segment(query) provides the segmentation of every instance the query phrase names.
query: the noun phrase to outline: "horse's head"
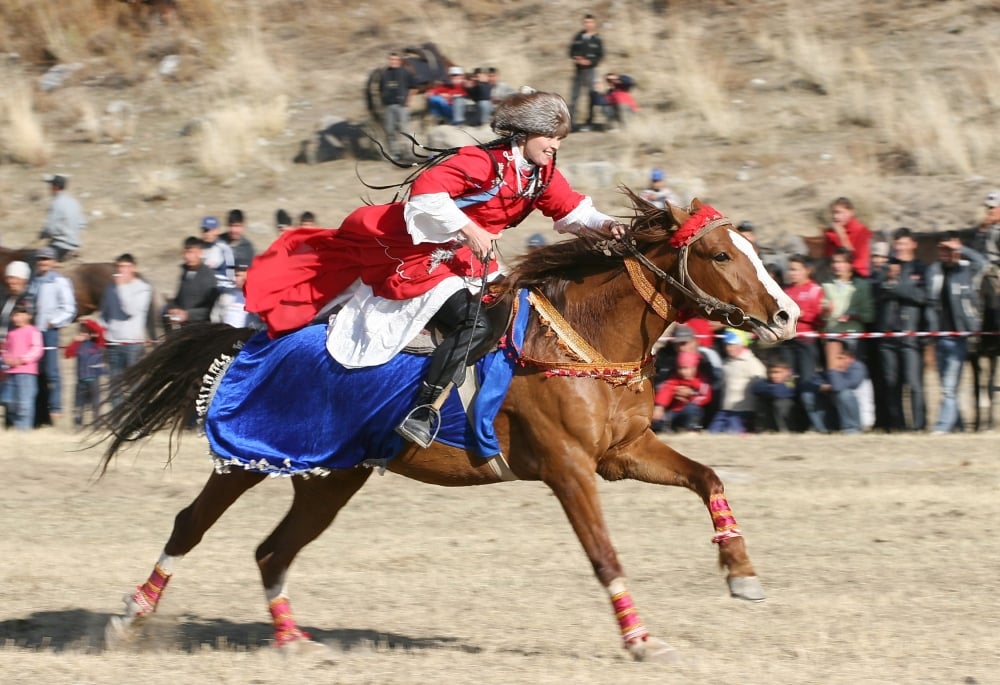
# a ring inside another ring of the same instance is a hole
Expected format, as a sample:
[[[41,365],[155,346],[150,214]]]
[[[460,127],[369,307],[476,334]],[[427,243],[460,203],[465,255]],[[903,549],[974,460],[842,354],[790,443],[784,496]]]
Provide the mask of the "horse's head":
[[[688,301],[684,306],[675,300],[675,307],[755,333],[762,342],[770,343],[793,338],[800,309],[769,274],[751,242],[738,233],[730,221],[708,205],[703,205],[696,199],[687,211],[674,207],[660,213],[660,221],[673,221],[677,227],[669,238],[670,251],[677,251],[673,275],[661,272],[662,277]],[[653,213],[638,205],[639,225],[650,226],[656,222]]]

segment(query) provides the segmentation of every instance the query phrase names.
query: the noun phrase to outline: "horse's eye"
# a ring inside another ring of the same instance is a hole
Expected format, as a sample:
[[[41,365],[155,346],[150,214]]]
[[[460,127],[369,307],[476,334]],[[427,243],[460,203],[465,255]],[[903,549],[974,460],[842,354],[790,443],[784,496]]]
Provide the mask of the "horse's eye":
[[[720,263],[725,262],[731,260],[728,254],[724,252],[720,252],[714,255],[713,260]]]

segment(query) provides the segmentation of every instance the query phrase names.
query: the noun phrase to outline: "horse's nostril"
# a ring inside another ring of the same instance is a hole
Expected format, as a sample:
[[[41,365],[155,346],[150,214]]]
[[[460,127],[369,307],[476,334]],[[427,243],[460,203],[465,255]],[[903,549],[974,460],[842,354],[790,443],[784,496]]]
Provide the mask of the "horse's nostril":
[[[787,325],[790,319],[789,313],[782,309],[778,311],[774,314],[773,319],[774,323],[783,326]]]

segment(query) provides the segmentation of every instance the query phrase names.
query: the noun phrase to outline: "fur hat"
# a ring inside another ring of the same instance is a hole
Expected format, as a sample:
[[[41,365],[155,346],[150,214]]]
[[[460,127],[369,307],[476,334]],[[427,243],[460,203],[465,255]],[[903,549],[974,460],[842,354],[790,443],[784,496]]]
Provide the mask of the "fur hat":
[[[12,261],[7,264],[5,271],[5,277],[13,277],[25,280],[30,280],[31,276],[31,268],[25,261]]]
[[[571,129],[571,117],[567,106],[562,97],[554,93],[532,91],[515,93],[502,100],[496,107],[491,123],[492,129],[501,136],[508,136],[520,134],[534,134],[557,137],[567,136]]]

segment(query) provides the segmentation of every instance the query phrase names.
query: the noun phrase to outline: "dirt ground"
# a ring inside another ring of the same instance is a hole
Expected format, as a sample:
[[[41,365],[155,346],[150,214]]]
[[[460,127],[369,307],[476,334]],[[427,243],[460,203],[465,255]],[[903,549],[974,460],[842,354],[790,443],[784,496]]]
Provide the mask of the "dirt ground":
[[[79,436],[47,428],[24,437],[5,433],[0,461],[7,485],[0,503],[4,528],[0,570],[0,672],[3,683],[421,683],[442,682],[525,683],[695,682],[770,683],[995,683],[1000,608],[993,592],[1000,555],[989,533],[1000,513],[996,435],[819,437],[813,435],[732,437],[684,436],[673,439],[682,452],[718,469],[770,598],[759,605],[731,600],[716,565],[708,515],[690,492],[638,483],[600,483],[605,513],[640,611],[653,634],[668,641],[683,659],[680,664],[633,663],[621,648],[611,610],[554,498],[539,483],[511,483],[473,490],[433,488],[395,476],[374,477],[326,534],[304,551],[291,572],[291,598],[301,624],[329,649],[326,654],[285,658],[271,649],[269,623],[252,554],[291,501],[288,480],[268,480],[240,500],[180,565],[158,613],[135,644],[121,651],[104,650],[103,625],[122,608],[121,596],[147,576],[169,532],[174,514],[197,494],[210,469],[203,440],[188,434],[172,467],[164,469],[165,437],[125,457],[101,481],[92,480],[98,453],[79,450]]]

